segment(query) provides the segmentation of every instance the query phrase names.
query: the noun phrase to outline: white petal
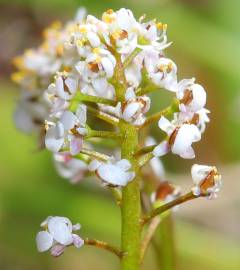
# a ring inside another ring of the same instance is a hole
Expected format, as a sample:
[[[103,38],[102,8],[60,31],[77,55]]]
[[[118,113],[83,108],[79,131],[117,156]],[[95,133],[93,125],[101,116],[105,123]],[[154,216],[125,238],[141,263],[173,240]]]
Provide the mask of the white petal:
[[[88,168],[90,171],[95,171],[102,163],[96,160],[93,160],[89,163]]]
[[[173,145],[172,148],[172,152],[179,155],[183,154],[184,155],[190,155],[192,152],[192,157],[193,155],[191,148],[190,148],[192,143],[195,142],[199,141],[201,138],[201,134],[198,128],[194,125],[183,124],[178,131],[178,132]]]
[[[116,167],[117,166],[122,169],[122,170],[127,171],[131,168],[131,164],[127,159],[123,159],[119,161],[116,163]]]
[[[136,98],[136,95],[133,88],[131,87],[127,89],[125,94],[125,98],[126,100],[130,100]]]
[[[195,154],[194,150],[191,146],[184,151],[178,154],[183,158],[186,159],[193,159],[195,158]]]
[[[190,107],[193,111],[197,111],[203,108],[206,104],[206,93],[204,89],[201,85],[197,84],[194,84],[191,88],[193,96],[193,100],[190,105]]]
[[[76,225],[75,223],[72,227],[72,230],[75,231],[76,231],[80,230],[81,226],[78,222]]]
[[[204,180],[207,176],[213,169],[213,167],[211,166],[202,165],[194,164],[191,169],[191,173],[194,184],[198,185],[200,184],[202,180]]]
[[[153,151],[153,155],[156,157],[160,157],[163,156],[169,152],[170,148],[170,147],[167,141],[165,141],[161,142],[158,146],[155,147]]]
[[[63,245],[68,245],[72,243],[72,234],[71,236],[72,229],[72,225],[69,219],[61,217],[54,217],[49,221],[48,228],[50,233],[56,241]]]
[[[83,104],[82,104],[78,106],[76,113],[76,115],[80,124],[83,126],[86,124],[87,116],[87,106]]]
[[[79,248],[83,246],[84,244],[84,240],[79,236],[75,234],[72,234],[73,242],[74,246],[77,248]]]
[[[53,243],[53,237],[49,232],[45,231],[41,231],[37,234],[36,238],[36,242],[38,251],[41,252],[48,251],[46,250],[50,249]]]
[[[123,171],[122,169],[115,165],[111,164],[101,164],[97,170],[99,177],[106,182],[114,185],[125,186],[129,180],[129,174]]]
[[[50,151],[57,152],[60,150],[64,142],[64,138],[63,137],[57,138],[56,127],[52,126],[54,127],[51,127],[47,130],[45,138],[45,142],[46,148],[50,150]]]
[[[103,96],[105,96],[106,90],[107,92],[108,84],[107,79],[104,77],[100,77],[102,78],[99,78],[92,80],[92,84],[98,95]]]
[[[101,43],[99,37],[93,32],[89,32],[87,35],[87,37],[92,47],[99,47]]]
[[[129,104],[124,108],[123,115],[123,119],[127,121],[131,121],[131,118],[134,117],[134,116],[138,111],[141,107],[141,104],[137,102],[133,102]]]
[[[73,128],[75,124],[76,120],[76,116],[70,111],[65,111],[62,115],[60,119],[60,121],[63,125],[65,130],[69,130]]]
[[[64,253],[66,247],[65,245],[58,244],[54,245],[51,249],[51,251],[50,251],[52,256],[57,257],[58,257]]]
[[[81,21],[86,18],[87,12],[88,11],[84,8],[82,7],[78,9],[75,16],[75,21],[77,22]]]
[[[70,152],[72,156],[73,154],[73,156],[78,154],[81,150],[83,145],[83,137],[81,136],[77,137],[79,136],[73,136],[73,137],[70,142]]]
[[[112,63],[107,57],[103,57],[101,61],[103,68],[106,73],[107,78],[111,78],[113,76],[114,68]]]
[[[175,128],[168,119],[163,116],[162,116],[159,121],[158,124],[159,128],[166,132],[168,135],[171,131],[172,133],[174,129]]]
[[[155,175],[161,180],[165,178],[165,170],[163,164],[159,158],[155,157],[150,160],[150,164]]]
[[[65,81],[65,83],[71,93],[74,94],[76,92],[77,88],[77,80],[72,78],[67,78]]]

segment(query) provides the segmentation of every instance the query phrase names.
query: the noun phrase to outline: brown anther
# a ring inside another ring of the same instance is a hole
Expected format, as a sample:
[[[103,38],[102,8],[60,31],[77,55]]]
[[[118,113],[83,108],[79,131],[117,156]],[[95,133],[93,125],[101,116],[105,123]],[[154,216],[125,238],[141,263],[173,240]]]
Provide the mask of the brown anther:
[[[65,79],[63,83],[64,92],[69,93],[67,94],[71,94],[71,93],[67,86],[65,82]]]
[[[33,122],[35,125],[39,125],[39,126],[43,124],[43,121],[42,120],[37,118],[33,118]]]
[[[119,35],[120,40],[122,40],[126,38],[128,38],[128,32],[125,30],[121,30],[119,34]]]
[[[71,135],[80,136],[81,136],[78,132],[77,130],[78,126],[76,125],[69,131],[73,134]]]
[[[167,196],[173,194],[174,190],[175,190],[174,186],[173,186],[167,181],[165,181],[161,183],[160,184],[156,191],[155,199],[158,200],[162,200],[162,201],[166,199]]]
[[[213,171],[210,171],[206,178],[203,181],[200,186],[201,191],[202,193],[206,193],[208,189],[209,188],[213,187],[215,184],[215,178],[217,174],[215,170],[211,170]]]
[[[181,98],[180,102],[186,105],[190,104],[192,102],[193,98],[193,94],[191,90],[187,89],[186,89],[184,93],[184,95],[182,99]]]
[[[148,26],[147,24],[146,30],[149,30],[151,26],[150,23]]]
[[[175,129],[170,136],[168,141],[169,143],[169,145],[173,145],[175,141],[177,135],[180,128],[181,127],[176,127]]]
[[[138,101],[141,105],[142,104],[144,110],[146,108],[147,104],[146,100],[143,98],[142,97],[138,97],[137,99],[137,103]]]
[[[189,123],[192,124],[197,125],[199,123],[200,117],[198,113],[194,113],[193,117],[192,118]]]
[[[97,62],[89,62],[88,65],[88,67],[91,71],[96,73],[99,72],[99,67]]]
[[[33,97],[29,97],[27,100],[30,102],[34,103],[38,101],[38,97],[36,96],[31,96]]]

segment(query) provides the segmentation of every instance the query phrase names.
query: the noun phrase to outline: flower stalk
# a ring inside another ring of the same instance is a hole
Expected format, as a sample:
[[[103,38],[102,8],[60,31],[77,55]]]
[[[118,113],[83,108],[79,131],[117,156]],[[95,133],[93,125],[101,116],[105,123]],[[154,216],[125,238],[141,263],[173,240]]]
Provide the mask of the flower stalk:
[[[93,239],[86,238],[85,240],[84,238],[84,244],[86,245],[95,246],[95,247],[109,251],[117,256],[121,259],[124,255],[124,253],[117,248],[103,241],[101,241]]]
[[[148,214],[145,215],[141,220],[141,222],[143,225],[149,222],[155,217],[167,211],[175,206],[179,205],[183,203],[197,198],[200,197],[200,196],[194,195],[192,191],[188,193],[179,197],[176,199],[157,208],[152,211]],[[206,196],[203,194],[202,194],[201,196]]]

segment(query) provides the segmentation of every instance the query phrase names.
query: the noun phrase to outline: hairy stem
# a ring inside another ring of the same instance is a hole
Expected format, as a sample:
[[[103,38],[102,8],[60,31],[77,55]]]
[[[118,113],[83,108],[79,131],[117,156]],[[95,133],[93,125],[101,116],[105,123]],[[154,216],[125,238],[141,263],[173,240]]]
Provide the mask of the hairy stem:
[[[190,200],[192,200],[199,197],[199,196],[194,195],[192,192],[190,192],[186,194],[181,196],[174,200],[159,207],[155,209],[148,214],[143,217],[142,220],[142,224],[144,224],[148,223],[151,219],[160,214],[161,214],[177,205],[179,205]],[[205,195],[200,195],[203,196]]]
[[[84,241],[85,246],[86,245],[95,246],[95,247],[109,251],[116,255],[120,258],[124,257],[123,256],[123,252],[121,251],[117,248],[105,242],[93,239],[89,239],[88,238],[84,239]]]
[[[140,218],[141,214],[140,191],[140,183],[138,173],[139,167],[134,155],[138,146],[138,133],[137,129],[133,126],[123,121],[120,121],[120,129],[124,137],[121,148],[122,152],[122,158],[126,158],[131,162],[132,166],[132,170],[135,170],[136,176],[134,180],[130,182],[127,186],[123,188],[122,195],[122,250],[127,254],[122,259],[122,270],[138,270],[140,263],[140,239],[141,229]]]

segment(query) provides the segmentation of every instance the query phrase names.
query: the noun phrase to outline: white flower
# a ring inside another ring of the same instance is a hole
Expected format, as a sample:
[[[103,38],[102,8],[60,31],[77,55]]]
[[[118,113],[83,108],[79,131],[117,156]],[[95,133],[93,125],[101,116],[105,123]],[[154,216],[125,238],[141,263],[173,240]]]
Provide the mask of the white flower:
[[[134,88],[128,88],[125,97],[126,101],[121,104],[120,109],[120,117],[124,119],[126,122],[130,122],[134,125],[141,125],[144,123],[145,119],[144,114],[147,113],[150,108],[150,98],[146,96],[144,96],[136,97],[135,93],[133,89]]]
[[[50,96],[56,96],[64,100],[68,100],[71,99],[76,92],[78,87],[78,83],[77,79],[70,76],[68,75],[71,75],[65,72],[63,73],[56,74],[55,83],[49,85],[47,92]]]
[[[97,175],[104,183],[109,184],[115,186],[125,186],[129,182],[135,177],[135,173],[131,171],[129,171],[131,168],[131,164],[128,160],[124,159],[117,161],[113,159],[111,159],[106,163],[100,162],[96,160],[93,160],[89,165],[89,170],[91,171],[95,171]]]
[[[167,25],[159,22],[155,23],[157,21],[153,20],[145,23],[142,23],[140,28],[139,28],[138,47],[144,50],[148,50],[151,49],[156,51],[157,52],[162,52],[163,50],[171,45],[171,43],[167,43],[167,34],[166,36]]]
[[[185,79],[179,82],[178,85],[178,90],[176,94],[178,99],[180,100],[180,104],[179,107],[181,111],[185,112],[189,110],[190,111],[195,112],[200,110],[205,106],[206,102],[206,93],[204,89],[201,85],[197,84],[194,83],[195,79],[191,79]]]
[[[166,141],[165,141],[159,145],[154,149],[153,154],[156,156],[160,156],[166,153],[163,151],[166,150],[171,149],[172,152],[182,157],[182,158],[191,159],[195,157],[194,151],[191,145],[195,142],[199,141],[201,138],[201,134],[199,130],[196,125],[190,124],[183,124],[179,126],[176,126],[167,119],[165,117],[161,117],[158,124],[160,129],[161,129],[167,133],[168,137],[167,143]]]
[[[44,221],[43,221],[41,225],[45,230],[41,231],[37,234],[36,239],[37,248],[39,252],[44,252],[50,249],[53,256],[58,256],[62,254],[67,246],[73,245],[79,249],[84,243],[84,239],[83,241],[78,235],[72,233],[73,231],[80,230],[80,224],[73,225],[69,219],[65,217],[55,217],[49,217]]]
[[[184,112],[180,111],[179,113],[174,113],[174,124],[179,125],[184,124],[182,123],[187,123],[196,125],[199,129],[202,134],[205,131],[206,127],[206,123],[210,122],[208,115],[210,112],[210,111],[204,108],[203,108],[198,111],[194,112],[190,111],[186,111]]]
[[[116,64],[116,61],[114,56],[108,50],[100,48],[94,48],[91,53],[87,56],[86,61],[87,67],[89,71],[87,75],[91,77],[96,77],[94,74],[98,75],[103,74],[101,75],[106,75],[107,79],[112,77],[114,72],[114,68]]]
[[[194,187],[192,189],[194,195],[198,196],[204,194],[202,195],[207,195],[209,199],[213,199],[216,198],[222,184],[221,177],[221,176],[218,172],[216,167],[203,165],[194,164],[192,167],[191,171],[192,177],[194,183]]]
[[[69,147],[69,150],[72,155],[75,155],[79,153],[82,147],[83,141],[83,136],[85,136],[87,132],[86,127],[86,105],[79,105],[77,110],[75,114],[70,111],[65,111],[61,116],[59,120],[55,123],[47,122],[47,130],[45,140],[45,144],[48,149],[56,153],[64,146]]]
[[[87,163],[79,159],[77,159],[73,157],[68,152],[64,152],[62,153],[58,153],[54,154],[54,158],[55,166],[59,175],[70,180],[70,182],[74,184],[82,180],[82,179],[86,173],[88,168]]]
[[[158,86],[174,92],[177,90],[177,67],[175,63],[170,59],[163,57],[159,57],[156,53],[152,52],[151,54],[145,56],[146,68],[149,74],[149,78]]]
[[[120,54],[125,55],[131,53],[137,46],[137,41],[139,24],[134,17],[132,12],[128,9],[123,8],[115,12],[111,10],[104,12],[102,18],[103,22],[107,24],[107,31],[103,35],[106,43],[111,46],[113,42],[117,49]]]

